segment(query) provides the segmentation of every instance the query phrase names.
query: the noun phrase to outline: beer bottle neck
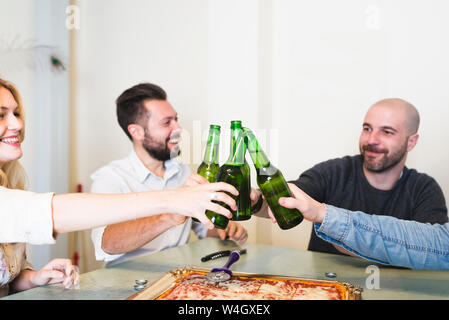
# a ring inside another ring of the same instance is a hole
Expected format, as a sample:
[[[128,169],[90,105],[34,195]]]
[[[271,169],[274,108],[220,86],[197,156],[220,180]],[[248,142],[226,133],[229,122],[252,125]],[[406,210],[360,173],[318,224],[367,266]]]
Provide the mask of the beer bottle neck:
[[[241,134],[243,134],[243,130],[242,130],[241,126],[240,126],[233,124],[231,127],[231,134],[230,139],[231,137],[230,144],[230,154],[234,154],[236,152],[237,142],[238,139]]]
[[[219,147],[220,131],[216,129],[210,129],[204,157],[203,161],[209,164],[214,163],[218,164],[219,160]]]
[[[229,157],[226,163],[226,164],[239,165],[243,165],[245,161],[246,146],[245,144],[244,137],[242,132],[241,131],[234,143],[231,140],[231,149]]]
[[[270,166],[270,162],[268,158],[259,144],[258,141],[250,129],[244,128],[244,134],[246,145],[247,147],[253,162],[256,169],[260,169],[265,168]]]

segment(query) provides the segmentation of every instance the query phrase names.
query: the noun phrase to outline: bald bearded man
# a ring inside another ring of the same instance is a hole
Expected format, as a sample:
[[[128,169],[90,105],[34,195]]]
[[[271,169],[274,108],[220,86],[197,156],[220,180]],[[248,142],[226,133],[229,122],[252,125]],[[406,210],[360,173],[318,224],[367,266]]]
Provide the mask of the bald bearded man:
[[[326,161],[318,164],[301,174],[297,180],[292,182],[310,196],[320,202],[353,211],[362,211],[370,214],[391,216],[401,219],[429,223],[445,224],[448,220],[447,210],[443,193],[436,181],[431,177],[414,169],[410,169],[405,166],[407,155],[414,148],[418,141],[419,114],[415,107],[405,100],[395,98],[380,100],[371,106],[365,116],[359,142],[360,155],[345,157]],[[333,245],[319,238],[312,232],[308,250],[338,254],[348,252],[339,246]]]

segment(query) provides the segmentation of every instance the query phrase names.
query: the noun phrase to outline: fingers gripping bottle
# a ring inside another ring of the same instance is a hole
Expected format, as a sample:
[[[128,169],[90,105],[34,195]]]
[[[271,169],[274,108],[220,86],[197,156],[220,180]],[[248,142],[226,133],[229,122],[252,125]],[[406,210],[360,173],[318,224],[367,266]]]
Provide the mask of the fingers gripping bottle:
[[[257,183],[280,228],[284,230],[292,228],[301,223],[303,219],[303,215],[296,209],[289,209],[284,207],[279,204],[279,198],[284,197],[292,197],[292,194],[280,170],[273,166],[259,144],[256,138],[250,129],[244,127],[245,142],[246,144],[257,173]]]
[[[244,191],[245,179],[245,175],[243,167],[245,161],[244,157],[246,149],[243,133],[240,133],[239,137],[237,138],[235,148],[231,146],[231,153],[227,161],[220,168],[216,178],[216,182],[224,182],[232,185],[239,191],[239,195],[236,196],[229,194],[236,202],[237,210],[233,211],[230,207],[222,203],[219,203],[232,212],[233,217],[238,217],[242,220],[243,213],[248,212],[248,220],[250,217],[250,210],[249,193]],[[207,210],[205,214],[214,224],[216,228],[222,229],[226,229],[229,219],[212,211]]]

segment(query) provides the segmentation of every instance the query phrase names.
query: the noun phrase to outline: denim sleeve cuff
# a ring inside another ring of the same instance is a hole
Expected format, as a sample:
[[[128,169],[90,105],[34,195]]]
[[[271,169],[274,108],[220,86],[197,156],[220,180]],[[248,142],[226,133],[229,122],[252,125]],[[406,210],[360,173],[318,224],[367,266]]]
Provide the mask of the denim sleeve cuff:
[[[324,219],[322,223],[314,223],[314,229],[317,236],[322,239],[333,244],[343,247],[346,250],[362,258],[375,262],[383,264],[388,264],[388,263],[375,259],[365,256],[346,245],[347,240],[348,236],[353,224],[352,217],[349,210],[339,208],[326,204],[326,214]]]
[[[349,232],[351,220],[351,216],[347,210],[339,209],[333,206],[326,204],[326,212],[324,220],[321,224],[315,224],[316,231],[325,234],[339,242],[343,242]]]

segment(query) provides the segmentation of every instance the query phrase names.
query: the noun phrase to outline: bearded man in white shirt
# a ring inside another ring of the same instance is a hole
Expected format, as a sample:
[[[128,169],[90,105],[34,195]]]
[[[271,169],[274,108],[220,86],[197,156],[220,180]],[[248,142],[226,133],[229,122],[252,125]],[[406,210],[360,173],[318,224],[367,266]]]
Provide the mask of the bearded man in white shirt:
[[[201,183],[208,183],[206,179],[196,174],[191,174],[189,167],[172,160],[180,154],[179,141],[181,131],[177,113],[167,100],[167,95],[163,89],[156,85],[148,83],[142,83],[124,91],[116,100],[118,122],[132,142],[133,148],[130,155],[123,159],[114,161],[94,172],[91,177],[93,181],[91,188],[91,193],[126,193],[153,190],[174,189],[185,186]],[[138,256],[185,244],[189,241],[190,233],[192,229],[200,239],[210,235],[224,239],[228,237],[242,244],[247,240],[247,230],[237,223],[230,220],[227,230],[209,230],[202,224],[184,216],[172,214],[163,214],[149,217],[93,229],[91,235],[95,250],[96,259],[105,261],[107,266],[113,265]]]

